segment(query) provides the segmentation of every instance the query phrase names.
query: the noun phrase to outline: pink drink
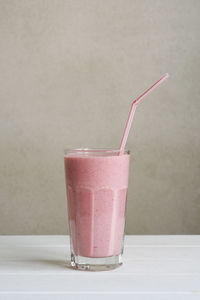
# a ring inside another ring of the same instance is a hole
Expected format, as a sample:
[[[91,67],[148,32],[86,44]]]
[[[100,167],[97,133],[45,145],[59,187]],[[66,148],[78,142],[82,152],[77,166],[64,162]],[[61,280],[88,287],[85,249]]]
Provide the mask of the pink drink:
[[[67,191],[68,206],[69,222],[72,246],[72,251],[75,256],[79,256],[91,258],[100,258],[114,256],[121,254],[123,246],[123,240],[125,220],[125,213],[127,193],[128,184],[129,156],[128,154],[119,155],[117,150],[113,151],[91,150],[78,150],[74,153],[67,153],[64,158],[65,164],[66,183]]]

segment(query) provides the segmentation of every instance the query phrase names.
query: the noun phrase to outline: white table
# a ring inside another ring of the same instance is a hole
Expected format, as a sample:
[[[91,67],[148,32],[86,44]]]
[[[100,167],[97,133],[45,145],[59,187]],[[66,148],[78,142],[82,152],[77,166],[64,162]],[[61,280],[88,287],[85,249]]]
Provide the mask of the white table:
[[[40,299],[44,300],[83,299],[91,300],[100,299],[114,299],[163,300],[174,299],[178,300],[191,299],[200,299],[200,236],[127,236],[125,240],[124,265],[116,270],[101,272],[90,272],[78,271],[66,268],[65,263],[66,258],[69,257],[69,240],[67,236],[0,236],[0,299],[6,300],[15,299],[25,300],[30,299]]]

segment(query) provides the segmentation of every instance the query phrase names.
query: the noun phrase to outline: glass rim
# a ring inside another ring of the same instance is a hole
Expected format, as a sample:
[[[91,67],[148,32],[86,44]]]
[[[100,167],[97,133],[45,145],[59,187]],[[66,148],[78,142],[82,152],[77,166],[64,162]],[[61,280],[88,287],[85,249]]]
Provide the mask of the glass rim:
[[[98,154],[103,153],[101,154],[105,153],[110,154],[114,153],[115,154],[120,153],[120,149],[108,148],[67,148],[63,150],[65,155],[69,153],[91,153],[89,154],[96,153],[100,153]],[[123,152],[123,154],[128,154],[128,155],[130,154],[130,150],[126,149]]]

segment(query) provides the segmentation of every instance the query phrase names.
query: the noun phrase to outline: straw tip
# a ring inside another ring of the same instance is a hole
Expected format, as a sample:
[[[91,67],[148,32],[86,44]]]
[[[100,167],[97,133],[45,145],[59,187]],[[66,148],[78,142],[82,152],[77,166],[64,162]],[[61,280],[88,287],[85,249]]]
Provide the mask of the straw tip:
[[[167,73],[165,73],[165,77],[168,78],[170,75]]]

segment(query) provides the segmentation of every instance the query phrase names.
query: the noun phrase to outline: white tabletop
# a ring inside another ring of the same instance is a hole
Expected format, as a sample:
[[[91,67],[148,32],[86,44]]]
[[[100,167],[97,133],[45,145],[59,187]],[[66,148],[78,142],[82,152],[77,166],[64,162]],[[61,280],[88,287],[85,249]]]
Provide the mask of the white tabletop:
[[[125,242],[124,261],[124,265],[116,270],[101,272],[90,272],[78,271],[67,268],[65,264],[66,258],[69,258],[69,238],[66,236],[0,236],[0,299],[18,299],[22,300],[29,299],[56,300],[77,299],[114,299],[163,300],[174,299],[178,300],[191,299],[200,299],[200,236],[126,236]]]

